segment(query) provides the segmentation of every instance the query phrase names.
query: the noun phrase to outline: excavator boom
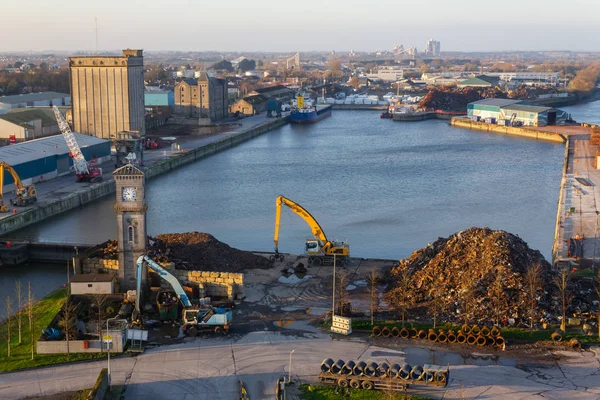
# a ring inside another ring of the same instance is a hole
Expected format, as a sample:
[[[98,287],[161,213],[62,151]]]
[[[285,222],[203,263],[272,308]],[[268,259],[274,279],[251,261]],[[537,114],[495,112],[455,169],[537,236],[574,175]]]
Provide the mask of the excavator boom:
[[[279,231],[280,223],[281,209],[282,205],[285,205],[302,218],[310,227],[314,237],[321,242],[321,246],[328,242],[328,239],[319,224],[309,212],[301,206],[293,201],[282,196],[276,198],[276,209],[275,232],[274,236],[275,250],[276,254],[278,251]]]
[[[36,190],[33,184],[26,186],[24,186],[20,178],[12,166],[3,161],[0,164],[0,212],[8,212],[8,207],[3,204],[3,200],[4,176],[5,172],[10,173],[13,179],[15,187],[16,198],[10,202],[17,206],[26,206],[32,204],[37,201],[36,194]]]

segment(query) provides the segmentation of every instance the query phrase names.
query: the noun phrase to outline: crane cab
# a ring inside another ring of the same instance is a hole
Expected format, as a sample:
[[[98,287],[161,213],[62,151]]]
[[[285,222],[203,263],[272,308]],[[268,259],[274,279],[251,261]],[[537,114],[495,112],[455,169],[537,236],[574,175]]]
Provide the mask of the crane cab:
[[[311,255],[320,254],[321,252],[321,248],[322,248],[318,240],[311,239],[307,239],[305,245],[305,250],[307,254]]]

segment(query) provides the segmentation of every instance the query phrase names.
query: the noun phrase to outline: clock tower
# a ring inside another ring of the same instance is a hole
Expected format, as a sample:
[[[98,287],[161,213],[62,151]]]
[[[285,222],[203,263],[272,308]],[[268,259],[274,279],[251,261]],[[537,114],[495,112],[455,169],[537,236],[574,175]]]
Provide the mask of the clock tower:
[[[145,175],[141,170],[132,165],[128,164],[114,171],[113,176],[116,183],[116,203],[114,207],[117,217],[118,251],[119,270],[118,275],[121,291],[132,290],[136,289],[136,260],[141,255],[146,254],[148,243],[146,229],[146,217],[147,205],[145,199]],[[142,272],[142,288],[147,284],[147,270],[145,266]]]

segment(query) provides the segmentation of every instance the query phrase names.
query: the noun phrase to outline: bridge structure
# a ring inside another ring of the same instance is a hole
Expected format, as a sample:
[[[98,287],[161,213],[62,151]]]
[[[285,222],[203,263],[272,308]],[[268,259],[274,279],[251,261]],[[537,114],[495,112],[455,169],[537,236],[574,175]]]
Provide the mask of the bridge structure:
[[[39,263],[60,263],[71,262],[75,264],[79,264],[79,260],[86,257],[90,250],[95,249],[99,244],[86,243],[82,241],[59,241],[55,242],[45,241],[37,241],[32,239],[22,238],[12,239],[3,237],[0,241],[0,263],[3,265],[17,265],[30,262]]]

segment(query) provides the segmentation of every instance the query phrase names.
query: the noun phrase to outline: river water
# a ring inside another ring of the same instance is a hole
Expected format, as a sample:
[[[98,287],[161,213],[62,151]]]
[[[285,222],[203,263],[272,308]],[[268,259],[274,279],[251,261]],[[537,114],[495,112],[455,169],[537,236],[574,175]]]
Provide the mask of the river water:
[[[486,226],[517,234],[550,259],[554,232],[556,211],[564,149],[562,145],[455,128],[442,121],[402,123],[379,119],[379,112],[334,110],[332,117],[310,126],[287,125],[231,149],[149,181],[147,189],[149,234],[194,231],[208,232],[229,245],[246,250],[273,250],[275,200],[279,193],[301,204],[318,220],[330,239],[348,240],[352,256],[399,259],[439,238],[473,226]],[[69,241],[97,243],[116,236],[116,220],[113,209],[114,198],[110,196],[93,204],[65,214],[10,235],[48,241]],[[304,221],[288,210],[283,210],[280,235],[280,251],[302,253],[305,239],[310,236],[310,230]],[[576,120],[597,122],[600,115],[600,101],[566,108]],[[32,285],[44,284],[55,288],[66,281],[62,266],[53,269],[37,266],[34,271],[45,271]],[[14,286],[13,280],[21,272],[4,269],[0,289],[4,293]]]

